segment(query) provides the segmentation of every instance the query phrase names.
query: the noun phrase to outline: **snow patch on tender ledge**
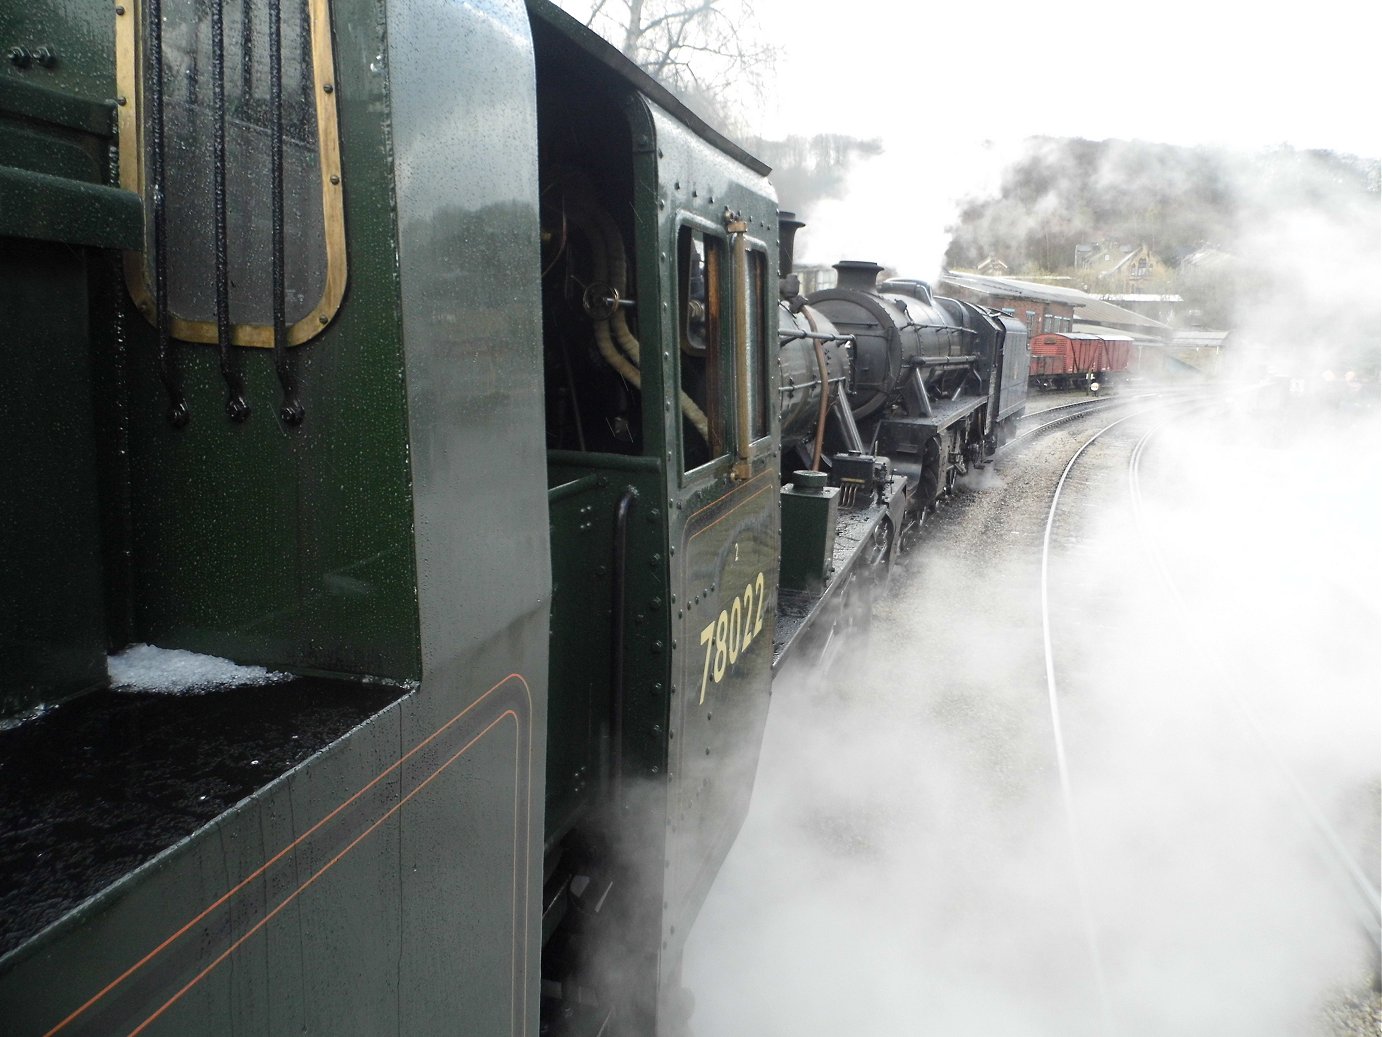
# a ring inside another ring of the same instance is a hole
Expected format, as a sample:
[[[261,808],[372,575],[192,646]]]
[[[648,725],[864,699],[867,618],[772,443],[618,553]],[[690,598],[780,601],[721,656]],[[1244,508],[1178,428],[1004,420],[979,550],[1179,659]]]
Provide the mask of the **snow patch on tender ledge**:
[[[270,671],[263,667],[238,665],[227,660],[183,650],[164,649],[146,644],[135,644],[108,658],[108,670],[113,690],[175,694],[200,694],[232,686],[262,685],[291,679],[291,674]]]

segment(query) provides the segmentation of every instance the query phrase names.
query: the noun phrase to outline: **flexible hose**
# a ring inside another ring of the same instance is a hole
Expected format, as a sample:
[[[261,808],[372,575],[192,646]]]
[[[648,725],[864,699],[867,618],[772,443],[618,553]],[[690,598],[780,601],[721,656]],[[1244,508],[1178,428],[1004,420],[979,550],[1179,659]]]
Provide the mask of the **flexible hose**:
[[[592,281],[608,283],[621,298],[625,293],[627,281],[627,260],[621,233],[608,213],[588,199],[579,197],[573,200],[573,218],[590,239],[592,246]],[[641,392],[640,343],[628,326],[624,309],[617,305],[610,318],[592,318],[597,345],[603,358]],[[704,413],[684,390],[679,393],[681,411],[705,441],[709,441],[708,421]]]
[[[575,222],[586,234],[591,243],[592,282],[610,283],[616,292],[622,291],[622,266],[620,271],[621,279],[617,284],[612,281],[608,267],[608,258],[611,250],[598,216],[598,210],[580,203],[584,200],[577,200],[572,215]],[[596,342],[601,355],[619,374],[641,392],[641,373],[637,365],[616,347],[611,333],[610,322],[607,318],[592,318]]]

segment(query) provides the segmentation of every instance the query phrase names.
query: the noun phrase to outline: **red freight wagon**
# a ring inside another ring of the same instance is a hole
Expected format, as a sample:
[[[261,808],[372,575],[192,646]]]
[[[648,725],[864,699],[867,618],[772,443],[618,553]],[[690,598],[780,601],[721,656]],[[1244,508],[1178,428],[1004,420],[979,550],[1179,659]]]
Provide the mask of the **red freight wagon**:
[[[1113,372],[1122,372],[1128,369],[1131,357],[1132,338],[1128,337],[1105,337],[1105,344],[1108,356],[1108,371]]]
[[[1030,363],[1029,374],[1031,378],[1045,378],[1070,375],[1074,369],[1069,337],[1061,334],[1041,334],[1030,341]]]
[[[1092,335],[1070,335],[1073,357],[1073,373],[1077,375],[1090,375],[1100,373],[1108,369],[1104,338]]]
[[[1132,341],[1130,337],[1117,335],[1103,336],[1087,333],[1045,333],[1032,338],[1029,378],[1037,385],[1049,388],[1066,388],[1084,385],[1095,391],[1107,382],[1107,374],[1128,370]]]

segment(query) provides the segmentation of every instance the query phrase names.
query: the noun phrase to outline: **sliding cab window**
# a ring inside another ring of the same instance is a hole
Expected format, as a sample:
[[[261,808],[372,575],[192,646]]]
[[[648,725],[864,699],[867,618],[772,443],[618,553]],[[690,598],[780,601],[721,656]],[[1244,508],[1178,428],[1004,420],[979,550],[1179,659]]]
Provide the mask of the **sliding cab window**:
[[[346,275],[341,183],[328,0],[249,0],[224,4],[199,0],[161,0],[160,31],[153,31],[147,2],[128,0],[116,18],[119,87],[128,102],[119,107],[122,184],[145,199],[147,249],[128,258],[126,272],[132,297],[153,320],[157,259],[161,255],[171,333],[186,341],[217,342],[217,253],[224,251],[232,341],[242,345],[272,346],[276,298],[281,292],[288,343],[305,342],[329,323],[343,296]],[[281,205],[275,202],[274,167],[281,169]],[[279,32],[271,32],[273,14],[279,13]],[[281,268],[281,289],[275,284],[275,268]],[[156,201],[161,181],[162,212]],[[155,247],[159,226],[164,240]]]
[[[747,286],[748,307],[750,388],[749,392],[751,441],[757,443],[769,434],[770,422],[769,341],[775,342],[775,335],[770,338],[768,332],[768,321],[776,316],[776,310],[769,311],[766,305],[768,264],[766,254],[753,249],[748,253]]]
[[[683,471],[689,472],[728,454],[726,391],[722,334],[726,314],[723,287],[725,277],[726,247],[722,238],[685,225],[678,232],[677,250],[678,278],[678,319],[681,431]]]

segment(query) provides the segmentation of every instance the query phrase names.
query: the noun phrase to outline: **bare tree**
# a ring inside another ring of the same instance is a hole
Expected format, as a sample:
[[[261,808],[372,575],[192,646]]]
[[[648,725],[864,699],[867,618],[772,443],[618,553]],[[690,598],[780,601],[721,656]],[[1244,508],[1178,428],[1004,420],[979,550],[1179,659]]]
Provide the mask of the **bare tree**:
[[[755,15],[751,0],[558,0],[571,13],[621,49],[623,53],[664,84],[735,131],[743,131],[759,120],[748,106],[757,104],[772,76],[776,50]]]

